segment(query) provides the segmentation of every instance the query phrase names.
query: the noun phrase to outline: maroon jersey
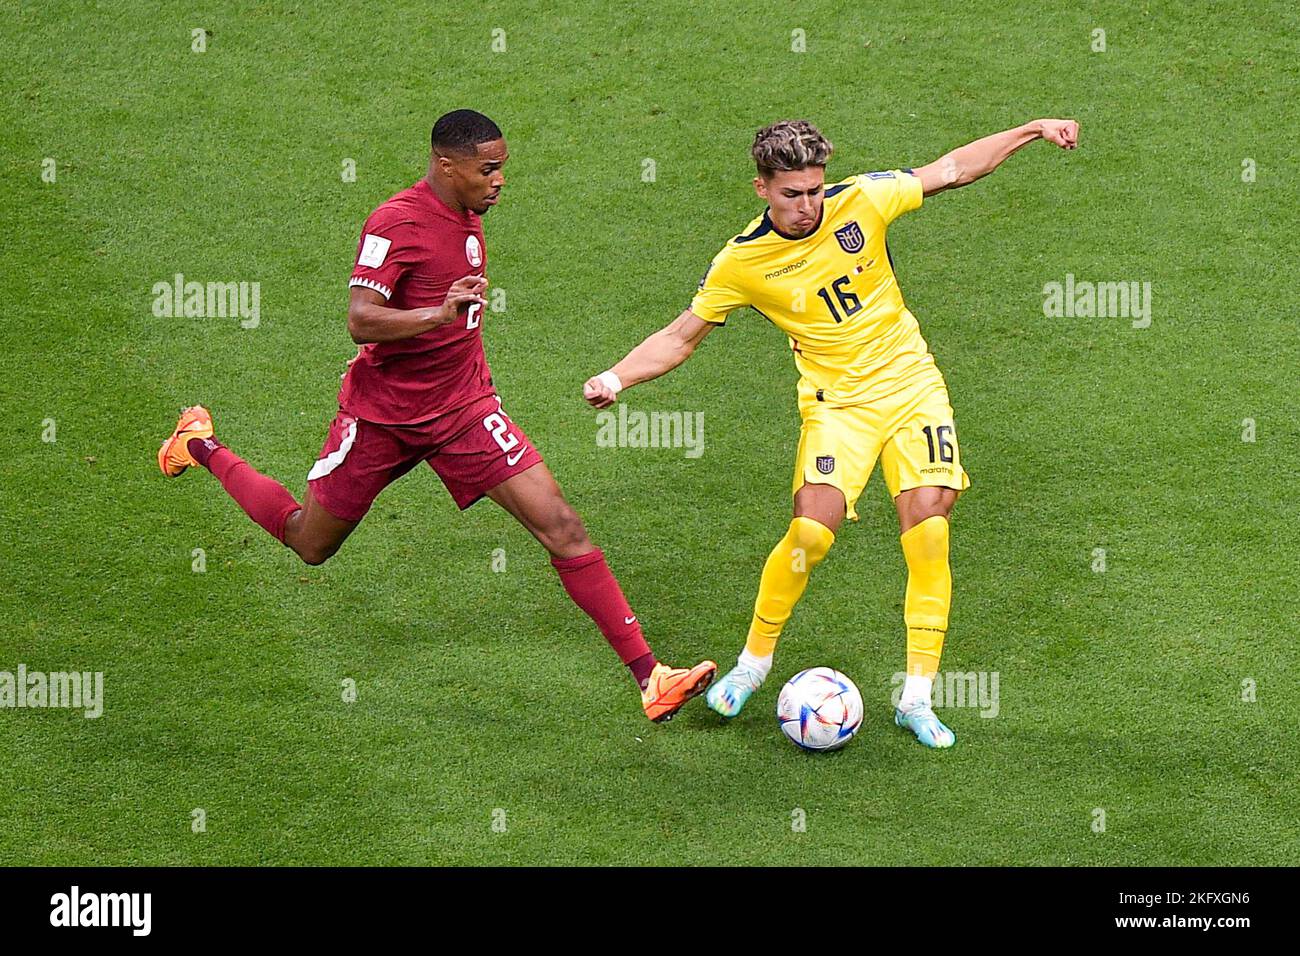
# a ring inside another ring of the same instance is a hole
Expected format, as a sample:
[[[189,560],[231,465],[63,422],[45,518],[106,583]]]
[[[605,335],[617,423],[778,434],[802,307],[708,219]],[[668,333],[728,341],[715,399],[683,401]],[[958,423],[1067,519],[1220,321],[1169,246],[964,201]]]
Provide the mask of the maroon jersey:
[[[406,425],[427,421],[494,392],[481,340],[482,307],[477,304],[461,308],[455,321],[402,341],[363,344],[345,373],[339,395],[340,408],[357,418],[383,424]],[[485,274],[486,252],[480,217],[469,209],[459,214],[440,201],[424,179],[381,204],[366,221],[349,285],[370,288],[384,296],[390,308],[405,309],[440,306],[453,282],[469,274]]]

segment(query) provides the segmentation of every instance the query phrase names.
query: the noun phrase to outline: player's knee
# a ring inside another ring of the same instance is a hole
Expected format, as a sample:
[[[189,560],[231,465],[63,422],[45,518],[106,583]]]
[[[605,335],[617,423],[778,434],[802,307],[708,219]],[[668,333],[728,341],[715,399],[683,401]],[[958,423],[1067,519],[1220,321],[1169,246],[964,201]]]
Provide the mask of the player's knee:
[[[900,503],[899,511],[900,519],[906,527],[914,527],[933,517],[940,517],[946,521],[950,518],[957,496],[957,491],[944,488],[923,488],[903,493],[908,497]]]
[[[943,514],[932,514],[920,520],[906,533],[914,543],[910,549],[905,545],[904,551],[909,560],[932,561],[946,561],[948,556],[949,542],[949,527],[947,516]]]
[[[800,515],[791,522],[790,533],[792,547],[800,550],[805,556],[809,567],[819,562],[825,557],[834,541],[834,533],[830,528],[815,519]]]
[[[567,504],[558,510],[549,526],[545,531],[545,545],[552,554],[569,555],[588,547],[590,543],[585,527],[579,515]]]
[[[335,544],[326,544],[313,543],[298,546],[294,549],[303,562],[309,565],[316,566],[323,564],[338,551],[339,546]]]
[[[805,484],[796,493],[794,499],[794,513],[797,518],[806,518],[817,522],[834,535],[847,514],[847,508],[845,496],[838,488],[826,485],[812,484]]]
[[[929,517],[938,516],[948,518],[956,501],[958,493],[952,489],[936,487],[928,488],[918,489],[914,507],[918,520],[923,520]]]

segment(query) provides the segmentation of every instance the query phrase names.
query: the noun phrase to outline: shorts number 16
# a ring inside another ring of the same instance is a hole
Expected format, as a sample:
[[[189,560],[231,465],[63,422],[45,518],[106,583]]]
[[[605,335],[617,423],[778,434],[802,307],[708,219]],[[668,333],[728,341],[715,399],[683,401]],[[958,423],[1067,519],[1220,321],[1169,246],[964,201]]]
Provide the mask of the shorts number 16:
[[[935,441],[937,437],[938,444],[939,462],[951,463],[954,459],[953,446],[944,433],[953,433],[953,425],[940,425],[932,434],[932,426],[926,425],[922,430],[926,436],[929,452],[930,463],[935,462],[936,456]]]

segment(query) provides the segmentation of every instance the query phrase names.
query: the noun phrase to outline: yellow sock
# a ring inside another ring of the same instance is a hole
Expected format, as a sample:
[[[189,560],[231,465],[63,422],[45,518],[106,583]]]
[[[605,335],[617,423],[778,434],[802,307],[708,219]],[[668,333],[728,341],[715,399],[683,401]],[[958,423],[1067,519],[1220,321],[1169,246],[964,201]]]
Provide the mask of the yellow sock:
[[[904,615],[907,629],[907,674],[933,679],[938,670],[950,610],[952,582],[949,564],[949,523],[945,517],[937,515],[924,519],[899,537],[909,570],[906,591]]]
[[[834,542],[834,534],[824,525],[813,519],[801,516],[793,519],[785,536],[774,548],[765,563],[756,600],[754,613],[746,643],[746,650],[755,657],[768,657],[773,653],[781,632],[794,607],[804,592],[809,574],[814,566],[822,560]]]

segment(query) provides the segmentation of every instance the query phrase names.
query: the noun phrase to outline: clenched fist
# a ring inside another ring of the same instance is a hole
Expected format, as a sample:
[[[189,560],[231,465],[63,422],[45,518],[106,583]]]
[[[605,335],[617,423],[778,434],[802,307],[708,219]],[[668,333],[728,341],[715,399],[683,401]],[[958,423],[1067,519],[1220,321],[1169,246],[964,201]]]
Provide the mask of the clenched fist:
[[[1042,138],[1064,149],[1075,149],[1078,144],[1079,123],[1074,120],[1052,119],[1043,119],[1039,121]]]
[[[607,377],[613,374],[606,372],[588,379],[584,385],[583,391],[586,401],[597,409],[605,409],[617,401],[618,388]]]

